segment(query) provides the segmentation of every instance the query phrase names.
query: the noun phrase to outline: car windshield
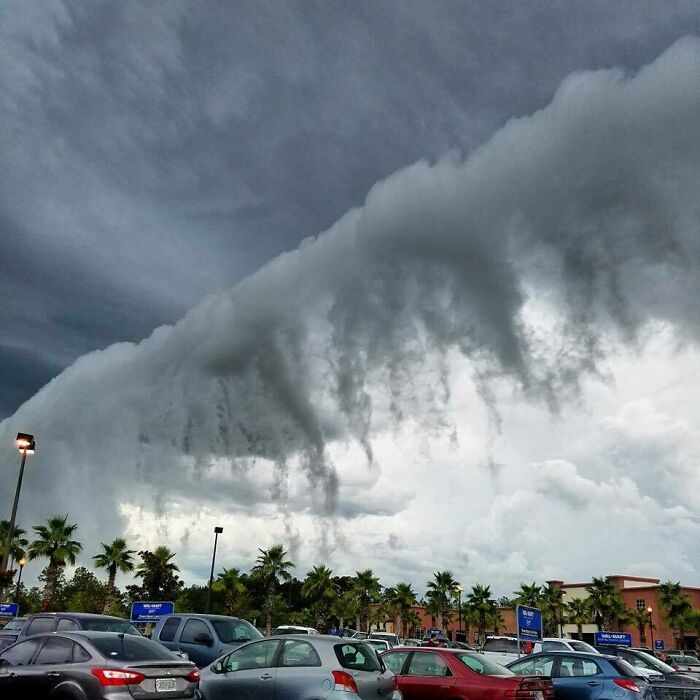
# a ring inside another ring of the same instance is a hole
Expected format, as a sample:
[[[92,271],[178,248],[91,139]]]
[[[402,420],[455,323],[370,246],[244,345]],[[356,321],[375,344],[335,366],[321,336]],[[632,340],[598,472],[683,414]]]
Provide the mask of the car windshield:
[[[509,676],[514,675],[513,671],[499,664],[492,661],[483,655],[476,653],[462,652],[454,655],[458,660],[472,670],[482,675],[503,676]]]
[[[640,677],[639,671],[628,662],[621,658],[617,658],[609,661],[610,665],[622,676],[627,677]]]
[[[665,675],[674,673],[674,669],[667,664],[661,661],[652,655],[645,652],[636,652],[637,658],[641,658],[645,663],[646,667],[660,672]]]
[[[590,645],[585,642],[577,640],[570,640],[569,644],[574,651],[584,652],[591,653],[598,653],[596,649]]]
[[[83,630],[98,632],[113,632],[140,637],[142,636],[138,629],[129,622],[125,620],[102,620],[98,619],[94,620],[87,619],[81,621],[81,626]]]
[[[234,620],[212,619],[211,622],[218,636],[222,643],[227,643],[248,641],[261,639],[263,636],[255,627],[245,620]]]
[[[93,646],[97,648],[107,659],[119,661],[175,661],[175,655],[165,647],[140,636],[115,635],[92,637],[88,637]]]
[[[4,631],[21,631],[22,627],[24,626],[25,622],[24,620],[12,620],[6,624],[2,629]]]

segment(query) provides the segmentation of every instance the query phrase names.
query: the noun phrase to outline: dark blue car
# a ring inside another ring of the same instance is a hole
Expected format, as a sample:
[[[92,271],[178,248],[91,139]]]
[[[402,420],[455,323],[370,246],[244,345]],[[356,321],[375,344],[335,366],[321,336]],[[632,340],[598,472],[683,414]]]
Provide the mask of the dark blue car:
[[[519,675],[538,675],[552,677],[557,700],[651,700],[654,696],[650,686],[628,662],[616,657],[590,653],[563,652],[545,652],[531,655],[510,663],[506,666]]]

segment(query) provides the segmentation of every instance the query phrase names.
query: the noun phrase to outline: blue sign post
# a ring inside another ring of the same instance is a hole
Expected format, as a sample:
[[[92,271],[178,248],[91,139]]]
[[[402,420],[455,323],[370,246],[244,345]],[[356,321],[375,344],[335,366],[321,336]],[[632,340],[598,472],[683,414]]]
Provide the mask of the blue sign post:
[[[174,613],[174,602],[135,602],[132,605],[130,619],[132,623],[156,622],[162,617]]]
[[[632,646],[632,635],[628,633],[596,632],[594,636],[595,645],[600,646],[606,645],[630,647]]]
[[[660,639],[656,639],[658,640],[655,640],[654,646],[656,650],[664,650],[665,648],[664,640]]]
[[[14,618],[18,616],[19,612],[19,603],[0,603],[0,618]]]
[[[542,615],[541,610],[533,607],[518,605],[516,609],[517,640],[518,646],[518,657],[520,657],[520,644],[521,640],[533,642],[541,641],[543,637],[542,630]]]

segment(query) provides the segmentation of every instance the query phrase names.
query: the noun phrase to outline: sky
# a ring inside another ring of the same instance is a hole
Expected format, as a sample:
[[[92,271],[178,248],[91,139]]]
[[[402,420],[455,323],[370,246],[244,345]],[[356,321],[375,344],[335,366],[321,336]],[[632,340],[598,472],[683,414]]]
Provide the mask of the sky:
[[[321,560],[342,574],[371,566],[388,584],[410,579],[420,591],[434,570],[449,568],[464,585],[489,582],[497,593],[509,593],[522,581],[619,573],[660,576],[700,586],[697,489],[700,254],[696,185],[700,172],[700,9],[691,2],[205,2],[21,2],[0,9],[0,241],[0,435],[4,488],[0,508],[9,510],[17,460],[11,440],[17,430],[35,433],[39,449],[27,474],[19,518],[24,526],[61,511],[79,523],[87,562],[98,543],[125,533],[136,548],[170,544],[188,582],[207,578],[213,525],[225,526],[219,549],[222,565],[248,568],[259,548],[283,542],[303,573]]]

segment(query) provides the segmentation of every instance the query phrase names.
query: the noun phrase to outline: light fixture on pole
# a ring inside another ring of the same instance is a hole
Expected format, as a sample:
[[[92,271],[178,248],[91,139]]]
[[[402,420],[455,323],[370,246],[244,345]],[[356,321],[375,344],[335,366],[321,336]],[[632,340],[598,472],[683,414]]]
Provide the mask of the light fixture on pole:
[[[7,537],[0,566],[0,571],[6,571],[10,558],[15,526],[16,516],[27,454],[34,454],[35,450],[35,444],[34,435],[21,432],[17,434],[16,443],[21,455],[21,460],[19,473],[9,525]]]
[[[206,609],[206,613],[210,613],[211,603],[211,596],[213,581],[216,554],[218,538],[219,534],[223,533],[223,527],[217,526],[214,529],[215,536],[211,568],[208,587]]]
[[[19,568],[19,572],[16,587],[15,598],[15,602],[18,602],[20,590],[20,586],[23,569],[26,563],[26,557],[21,557],[18,562]]]
[[[654,647],[654,643],[653,622],[652,617],[653,609],[650,605],[647,609],[647,611],[649,618],[649,623],[651,642],[651,648],[653,651]]]
[[[461,606],[462,588],[458,583],[457,589],[458,595],[458,609],[459,629],[460,637],[462,632],[462,604]]]

